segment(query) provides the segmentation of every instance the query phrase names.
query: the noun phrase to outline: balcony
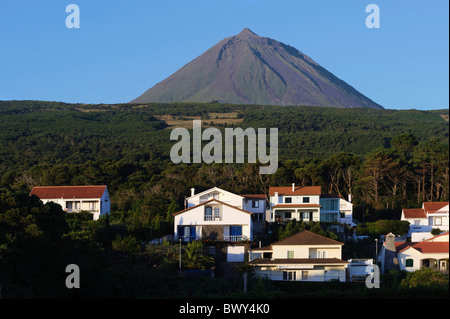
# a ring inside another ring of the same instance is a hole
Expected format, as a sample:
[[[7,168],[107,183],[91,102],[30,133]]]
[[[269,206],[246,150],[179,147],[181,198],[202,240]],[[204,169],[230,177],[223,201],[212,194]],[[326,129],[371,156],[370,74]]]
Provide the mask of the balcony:
[[[227,236],[224,236],[224,241],[235,242],[237,242],[242,241],[247,239],[244,236],[240,235],[231,235]]]
[[[221,221],[222,219],[221,215],[205,215],[204,217],[204,221]]]
[[[183,242],[189,242],[197,240],[199,240],[202,238],[198,236],[180,236],[179,235],[178,240],[181,240]]]

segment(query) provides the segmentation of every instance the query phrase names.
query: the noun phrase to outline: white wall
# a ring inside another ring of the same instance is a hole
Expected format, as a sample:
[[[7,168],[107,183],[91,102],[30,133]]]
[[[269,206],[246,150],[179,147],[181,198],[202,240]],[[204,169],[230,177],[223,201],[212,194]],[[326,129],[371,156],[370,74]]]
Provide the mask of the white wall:
[[[216,195],[216,199],[230,205],[235,206],[241,208],[243,207],[243,197],[221,189],[216,187],[215,187],[206,191],[199,193],[187,198],[188,203],[187,207],[189,208],[197,205],[209,200],[214,199],[214,194],[218,194]]]
[[[336,279],[342,282],[346,281],[345,269],[342,267],[325,266],[324,269],[285,269],[284,271],[296,272],[296,281],[321,282]],[[258,276],[265,277],[271,280],[283,281],[283,269],[278,269],[275,267],[255,267],[255,275]],[[302,278],[302,272],[306,272],[307,274],[306,280]]]
[[[320,203],[320,196],[318,195],[279,195],[283,197],[283,199],[282,203],[279,203],[278,198],[277,196],[269,196],[269,200],[272,206],[276,205],[277,204],[285,204],[285,197],[292,198],[292,204],[315,204],[319,205]],[[309,197],[309,203],[304,203],[303,200],[304,197]]]
[[[110,213],[110,198],[106,190],[100,199],[90,198],[79,198],[71,199],[67,198],[47,199],[42,199],[42,202],[45,204],[49,202],[52,202],[60,205],[65,212],[66,210],[67,202],[80,202],[78,209],[73,209],[68,213],[75,213],[83,210],[86,211],[91,211],[90,203],[95,202],[94,211],[92,211],[93,216],[93,220],[98,220],[101,215],[105,214]]]
[[[340,245],[333,246],[325,245],[316,245],[312,246],[302,245],[272,245],[273,251],[272,259],[283,259],[287,258],[287,251],[294,251],[294,258],[324,258],[317,252],[325,252],[325,258],[342,258]]]
[[[174,222],[174,232],[176,237],[177,235],[178,226],[211,225],[222,225],[226,226],[231,225],[242,225],[242,235],[252,240],[252,221],[250,213],[243,212],[235,208],[220,204],[216,202],[213,202],[193,208],[185,212],[175,215]],[[217,206],[221,208],[221,220],[217,220],[205,221],[205,206]],[[224,227],[224,236],[227,236],[228,228]]]

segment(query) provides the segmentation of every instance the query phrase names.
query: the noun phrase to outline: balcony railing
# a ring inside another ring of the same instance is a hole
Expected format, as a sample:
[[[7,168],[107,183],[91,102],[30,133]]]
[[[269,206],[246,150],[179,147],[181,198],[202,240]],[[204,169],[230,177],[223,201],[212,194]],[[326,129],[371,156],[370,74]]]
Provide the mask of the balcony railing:
[[[183,242],[189,242],[197,240],[199,240],[202,238],[198,236],[178,236],[178,240],[181,240]]]
[[[221,215],[205,215],[204,217],[204,221],[220,221],[222,220]]]
[[[244,236],[240,235],[230,235],[228,236],[224,236],[224,240],[226,241],[235,242],[242,241],[246,239]]]

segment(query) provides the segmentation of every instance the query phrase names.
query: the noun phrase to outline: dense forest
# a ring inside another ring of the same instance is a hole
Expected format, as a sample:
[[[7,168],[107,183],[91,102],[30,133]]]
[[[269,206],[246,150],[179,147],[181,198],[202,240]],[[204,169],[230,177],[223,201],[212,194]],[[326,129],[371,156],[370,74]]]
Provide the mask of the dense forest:
[[[420,206],[422,201],[448,200],[448,123],[443,117],[448,116],[448,110],[430,112],[413,110],[403,111],[391,110],[225,105],[216,103],[204,104],[93,105],[32,101],[2,101],[0,105],[0,185],[30,190],[33,186],[106,184],[111,194],[114,214],[123,214],[122,220],[136,214],[147,215],[141,218],[159,225],[168,218],[169,207],[182,208],[191,187],[201,190],[215,185],[237,193],[267,193],[269,186],[289,185],[293,182],[301,186],[321,185],[324,191],[330,193],[352,194],[355,204],[370,211]],[[187,125],[192,125],[190,119],[200,117],[205,125],[212,125],[222,129],[226,126],[279,128],[279,169],[274,175],[259,175],[256,164],[172,164],[168,154],[174,142],[169,139],[171,128],[161,115],[169,115]],[[223,114],[235,114],[235,120],[219,121]]]
[[[45,272],[47,268],[70,264],[71,256],[94,276],[85,282],[102,282],[112,296],[141,297],[148,293],[148,287],[132,286],[137,277],[148,284],[165,285],[161,292],[170,291],[174,282],[161,282],[160,273],[176,273],[176,252],[168,247],[157,253],[141,245],[173,231],[172,213],[184,208],[184,200],[193,186],[198,192],[216,186],[237,193],[267,193],[269,186],[283,186],[295,183],[300,186],[321,185],[324,193],[340,193],[344,196],[353,195],[354,217],[361,222],[374,222],[380,219],[399,219],[401,208],[420,207],[423,201],[449,201],[448,131],[448,110],[439,111],[352,109],[227,105],[215,103],[203,104],[94,105],[31,101],[2,101],[0,106],[0,282],[13,292],[9,296],[51,296],[50,291],[40,291],[46,282],[56,282],[65,276],[64,272]],[[277,173],[270,175],[260,175],[258,164],[172,164],[168,153],[174,142],[168,139],[175,122],[189,127],[194,119],[202,119],[205,126],[224,127],[279,128],[279,163]],[[107,184],[111,198],[111,215],[94,222],[83,214],[67,216],[56,205],[44,205],[28,195],[32,187],[46,185],[92,185]],[[89,285],[83,296],[100,296],[105,290],[98,285]],[[232,293],[234,288],[224,282],[222,287],[209,287]],[[189,295],[190,283],[180,288],[180,296]],[[25,269],[16,269],[33,263],[35,267],[32,273]],[[124,276],[120,284],[113,280],[114,276]],[[63,295],[70,297],[70,291],[64,290]],[[107,265],[107,272],[97,272]],[[282,230],[275,235],[284,236]],[[16,287],[17,282],[27,283]]]

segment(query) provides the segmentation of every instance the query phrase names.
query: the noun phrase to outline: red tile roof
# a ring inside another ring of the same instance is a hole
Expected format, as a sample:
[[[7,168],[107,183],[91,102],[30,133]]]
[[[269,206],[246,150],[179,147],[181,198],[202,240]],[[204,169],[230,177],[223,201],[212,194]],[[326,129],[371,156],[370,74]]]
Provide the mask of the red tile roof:
[[[107,185],[102,185],[98,186],[52,186],[34,187],[29,195],[35,195],[41,199],[50,199],[71,198],[75,198],[79,199],[84,198],[101,198],[106,190]]]
[[[405,250],[410,247],[415,249],[422,253],[449,253],[449,241],[433,241],[435,238],[443,236],[448,234],[448,232],[442,234],[420,242],[396,242],[395,244],[397,252],[401,252]]]
[[[343,245],[343,243],[323,236],[314,233],[307,230],[303,230],[287,238],[277,242],[273,243],[272,246],[275,245]]]
[[[423,202],[423,208],[424,208],[426,212],[433,212],[438,210],[444,207],[445,206],[449,205],[449,202]]]
[[[423,241],[416,244],[411,247],[423,253],[449,253],[449,242],[427,242]]]
[[[294,191],[292,191],[292,186],[288,186],[290,187],[270,187],[269,190],[269,196],[274,196],[277,191],[279,195],[321,195],[321,187],[319,186],[296,187],[294,187]]]
[[[424,209],[403,209],[403,213],[405,218],[426,218],[426,214]]]
[[[426,218],[428,213],[429,214],[433,214],[440,213],[438,210],[448,205],[450,203],[448,202],[423,202],[423,208],[419,208],[405,209],[402,210],[405,218]]]

